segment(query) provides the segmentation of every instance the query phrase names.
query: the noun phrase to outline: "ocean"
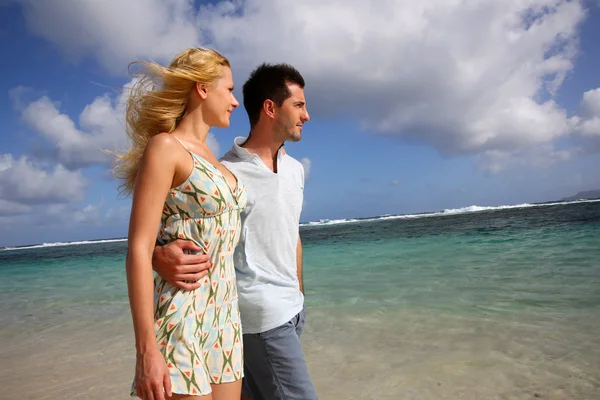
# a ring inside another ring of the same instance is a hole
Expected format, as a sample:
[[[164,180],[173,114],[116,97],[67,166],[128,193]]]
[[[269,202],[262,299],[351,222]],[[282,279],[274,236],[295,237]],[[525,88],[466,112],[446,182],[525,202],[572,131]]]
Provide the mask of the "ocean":
[[[573,202],[490,207],[471,207],[434,213],[304,223],[301,232],[304,249],[304,279],[308,324],[301,340],[320,399],[600,399],[600,201]],[[59,243],[0,250],[0,307],[3,322],[0,331],[2,366],[0,399],[126,399],[134,368],[134,350],[124,271],[126,241],[116,239],[96,242]]]

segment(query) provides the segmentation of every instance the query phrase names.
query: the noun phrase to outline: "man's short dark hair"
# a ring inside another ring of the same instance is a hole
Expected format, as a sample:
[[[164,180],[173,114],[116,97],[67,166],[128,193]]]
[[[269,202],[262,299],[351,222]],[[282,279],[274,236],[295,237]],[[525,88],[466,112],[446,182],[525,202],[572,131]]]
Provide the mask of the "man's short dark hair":
[[[285,100],[291,96],[291,92],[289,91],[288,84],[296,84],[304,89],[305,83],[304,78],[293,66],[284,63],[278,64],[273,64],[263,63],[251,72],[250,76],[243,86],[243,100],[244,106],[249,117],[251,129],[259,120],[261,111],[265,100],[269,99],[279,106],[281,106]]]

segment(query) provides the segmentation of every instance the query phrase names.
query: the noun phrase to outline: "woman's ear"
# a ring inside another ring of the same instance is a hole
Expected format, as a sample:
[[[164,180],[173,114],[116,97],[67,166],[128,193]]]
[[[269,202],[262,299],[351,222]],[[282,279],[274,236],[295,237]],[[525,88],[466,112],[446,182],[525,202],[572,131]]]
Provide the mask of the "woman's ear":
[[[197,82],[195,85],[195,89],[200,97],[201,98],[204,100],[207,96],[207,86],[204,84]]]

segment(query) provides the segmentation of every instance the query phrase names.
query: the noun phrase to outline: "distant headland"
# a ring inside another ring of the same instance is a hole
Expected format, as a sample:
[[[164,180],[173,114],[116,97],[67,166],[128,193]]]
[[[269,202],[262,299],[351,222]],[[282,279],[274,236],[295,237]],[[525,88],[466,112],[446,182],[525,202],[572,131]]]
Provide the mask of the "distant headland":
[[[599,199],[600,199],[600,189],[595,190],[583,191],[582,191],[572,196],[562,199],[562,201],[588,200]]]

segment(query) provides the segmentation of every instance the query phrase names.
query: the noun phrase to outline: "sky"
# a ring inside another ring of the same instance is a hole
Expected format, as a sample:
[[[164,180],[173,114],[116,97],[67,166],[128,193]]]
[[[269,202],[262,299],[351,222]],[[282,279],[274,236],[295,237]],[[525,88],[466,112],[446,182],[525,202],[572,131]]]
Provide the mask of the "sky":
[[[475,2],[452,0],[311,0],[298,1],[274,0],[193,1],[189,0],[114,0],[92,1],[46,0],[0,0],[0,52],[3,56],[0,95],[0,247],[53,242],[126,237],[131,199],[120,196],[111,171],[112,159],[104,150],[122,151],[129,145],[124,130],[125,87],[132,81],[127,64],[137,60],[152,60],[166,65],[178,52],[193,46],[212,47],[230,59],[239,102],[242,86],[252,69],[262,62],[286,62],[295,66],[306,79],[305,93],[311,120],[304,125],[302,141],[285,145],[288,154],[303,162],[307,176],[302,221],[427,212],[478,205],[491,206],[557,200],[600,185],[600,1],[528,0],[483,0]],[[211,131],[211,147],[219,157],[230,149],[235,136],[246,136],[250,127],[242,105],[234,113],[230,128]]]

